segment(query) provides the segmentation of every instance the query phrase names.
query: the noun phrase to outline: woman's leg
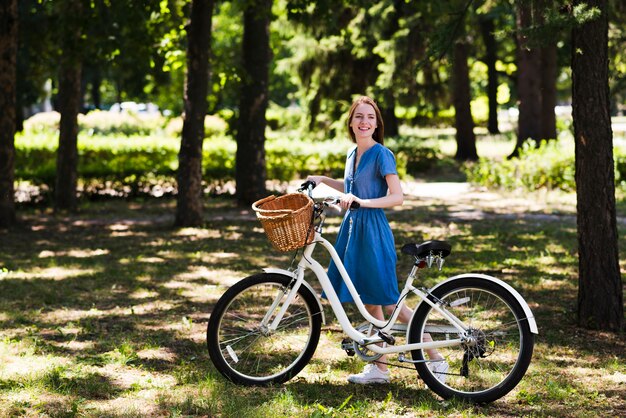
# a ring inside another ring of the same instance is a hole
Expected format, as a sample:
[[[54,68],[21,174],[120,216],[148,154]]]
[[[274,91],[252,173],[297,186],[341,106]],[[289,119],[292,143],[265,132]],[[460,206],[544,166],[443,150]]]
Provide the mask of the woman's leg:
[[[403,305],[398,316],[398,319],[400,322],[408,324],[413,314],[413,311],[405,305]],[[443,358],[439,352],[435,349],[428,349],[424,350],[428,356],[432,360],[439,360]],[[389,305],[384,307],[388,315],[392,315],[396,305]],[[429,333],[425,333],[423,337],[423,342],[431,342],[433,341]]]
[[[364,306],[371,315],[377,319],[384,320],[382,306],[378,305],[371,305],[365,304]],[[387,364],[382,364],[387,362],[387,356],[383,355],[380,359],[374,362],[381,371],[386,372],[388,369]]]

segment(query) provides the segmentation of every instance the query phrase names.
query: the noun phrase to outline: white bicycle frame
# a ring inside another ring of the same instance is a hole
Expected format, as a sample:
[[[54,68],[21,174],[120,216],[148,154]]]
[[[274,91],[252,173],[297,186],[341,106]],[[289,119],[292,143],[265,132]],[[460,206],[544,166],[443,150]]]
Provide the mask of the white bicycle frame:
[[[274,318],[270,321],[271,315],[279,305],[284,294],[279,294],[262,322],[262,326],[266,326],[270,331],[275,331],[302,284],[310,287],[303,277],[307,268],[313,271],[319,281],[335,315],[338,320],[343,331],[353,340],[362,345],[367,345],[370,351],[380,354],[400,353],[420,349],[432,349],[445,347],[458,346],[466,340],[462,337],[469,327],[453,315],[428,299],[426,294],[412,284],[417,272],[418,267],[414,265],[408,277],[399,299],[398,305],[389,321],[379,320],[372,316],[366,309],[349,276],[333,245],[316,231],[314,241],[305,248],[297,269],[293,272],[281,269],[264,269],[265,272],[284,274],[292,277],[295,281],[284,302]],[[362,317],[385,333],[390,333],[396,322],[407,294],[412,292],[438,312],[450,323],[450,332],[459,334],[459,338],[442,341],[436,341],[397,345],[379,345],[374,343],[383,342],[380,338],[365,335],[353,327],[335,291],[325,270],[312,256],[314,249],[319,242],[330,254]]]

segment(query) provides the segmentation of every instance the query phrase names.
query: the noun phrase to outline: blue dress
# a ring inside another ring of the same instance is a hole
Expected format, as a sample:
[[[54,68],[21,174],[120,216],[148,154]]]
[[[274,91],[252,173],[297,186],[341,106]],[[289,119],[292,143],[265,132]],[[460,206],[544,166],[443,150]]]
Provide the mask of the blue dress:
[[[356,210],[348,210],[343,218],[335,245],[338,254],[364,303],[374,305],[391,305],[397,303],[399,294],[396,272],[397,257],[393,235],[383,209],[377,208],[360,208]],[[385,176],[389,174],[397,174],[395,159],[393,153],[381,144],[377,143],[363,153],[355,174],[354,169],[356,154],[356,147],[348,152],[344,178],[344,191],[363,199],[373,199],[387,196],[388,188]],[[327,273],[341,302],[353,302],[353,299],[343,281],[335,264],[332,260]]]

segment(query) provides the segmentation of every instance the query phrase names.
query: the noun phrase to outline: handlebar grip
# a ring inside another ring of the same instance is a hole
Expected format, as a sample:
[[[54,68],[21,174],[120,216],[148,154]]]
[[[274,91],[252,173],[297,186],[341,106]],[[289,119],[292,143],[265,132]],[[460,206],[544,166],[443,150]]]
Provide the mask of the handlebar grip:
[[[305,190],[309,188],[309,187],[314,188],[315,188],[317,184],[315,182],[311,180],[308,180],[301,184],[299,190]]]
[[[358,209],[360,208],[360,204],[358,202],[354,201],[351,204],[350,209]]]

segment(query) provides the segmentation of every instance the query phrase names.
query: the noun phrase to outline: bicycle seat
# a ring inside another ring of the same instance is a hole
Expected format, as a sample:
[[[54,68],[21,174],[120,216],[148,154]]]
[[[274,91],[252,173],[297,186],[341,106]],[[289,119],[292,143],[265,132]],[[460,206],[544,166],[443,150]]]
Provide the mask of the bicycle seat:
[[[424,258],[432,252],[433,255],[439,255],[444,258],[451,253],[451,245],[445,241],[433,240],[429,240],[431,241],[426,241],[420,244],[410,243],[403,245],[401,252],[404,254],[410,255],[415,257]]]

